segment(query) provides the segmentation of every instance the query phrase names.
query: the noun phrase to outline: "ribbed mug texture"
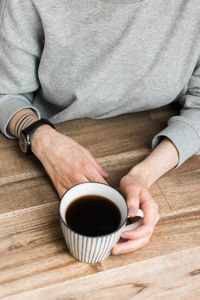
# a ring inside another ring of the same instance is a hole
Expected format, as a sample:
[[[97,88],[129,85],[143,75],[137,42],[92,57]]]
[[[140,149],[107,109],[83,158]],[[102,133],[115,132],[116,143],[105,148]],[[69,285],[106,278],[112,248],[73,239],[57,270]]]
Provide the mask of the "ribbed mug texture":
[[[120,238],[123,228],[119,231],[106,235],[97,237],[93,237],[83,236],[72,231],[64,225],[62,221],[61,222],[61,226],[65,241],[70,252],[72,256],[79,260],[83,262],[92,263],[99,262],[103,260],[110,255],[111,250]]]
[[[122,231],[136,228],[141,225],[142,221],[137,222],[131,225],[126,226],[128,211],[127,206],[125,200],[119,192],[110,186],[101,183],[93,182],[88,182],[75,185],[64,194],[61,200],[60,205],[60,221],[61,227],[66,244],[71,255],[77,259],[83,262],[92,263],[100,262],[110,255],[112,249],[116,244],[120,238]],[[85,236],[74,231],[67,223],[65,217],[67,209],[71,202],[80,197],[84,196],[87,195],[95,195],[104,197],[109,199],[115,203],[118,207],[120,211],[121,215],[121,219],[119,227],[115,231],[111,233],[100,236],[93,237],[89,236]],[[138,215],[143,218],[143,213],[140,209]]]

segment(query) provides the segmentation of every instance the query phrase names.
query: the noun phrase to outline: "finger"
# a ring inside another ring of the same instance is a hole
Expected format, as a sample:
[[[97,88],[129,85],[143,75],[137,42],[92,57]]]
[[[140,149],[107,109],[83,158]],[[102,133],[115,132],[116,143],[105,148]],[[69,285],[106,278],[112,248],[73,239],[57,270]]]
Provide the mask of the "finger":
[[[89,182],[88,178],[82,174],[78,174],[78,172],[77,172],[75,177],[71,179],[71,183],[69,188],[75,185],[86,182]]]
[[[138,228],[134,230],[122,232],[122,238],[130,239],[134,240],[146,237],[150,237],[153,233],[155,226],[159,220],[160,216],[158,212],[158,207],[156,203],[153,199],[148,191],[143,191],[140,201],[141,201],[141,207],[144,213],[143,224],[143,225]]]
[[[133,217],[137,215],[137,212],[139,208],[139,188],[136,187],[129,183],[123,189],[123,193],[126,199],[127,204],[128,208],[128,215],[131,217]]]
[[[144,191],[142,196],[141,197],[141,207],[144,213],[143,224],[144,225],[151,226],[149,227],[154,227],[157,221],[158,217],[158,206],[151,196],[147,191]]]
[[[65,193],[67,189],[60,184],[58,182],[55,187],[60,198],[61,199],[64,194]]]
[[[128,239],[135,240],[140,239],[146,237],[150,237],[153,233],[154,227],[146,225],[143,225],[138,228],[134,230],[124,231],[121,236],[124,239]]]
[[[63,188],[65,189],[65,191],[72,187],[73,186],[84,182],[88,182],[88,179],[82,174],[77,170],[75,170],[69,175],[68,175],[57,178],[56,184],[56,190],[58,186],[60,189]]]
[[[132,230],[124,231],[121,236],[121,238],[126,239],[130,239],[134,240],[139,239],[145,237],[151,237],[151,236],[153,233],[155,226],[158,222],[160,218],[160,217],[159,213],[157,213],[155,218],[154,219],[154,224],[150,225],[143,225],[138,228],[134,230]]]
[[[133,241],[132,240],[128,240],[127,242],[122,243],[118,243],[112,250],[112,254],[116,255],[120,254],[129,253],[145,246],[146,246],[149,241],[149,239],[147,238],[141,238],[141,239]]]
[[[63,195],[66,191],[67,190],[65,186],[59,182],[60,181],[56,179],[54,175],[54,170],[50,164],[47,164],[47,167],[43,162],[43,165],[49,177],[53,184],[53,185],[57,192],[60,198],[62,198]]]
[[[98,162],[93,156],[90,152],[90,151],[84,148],[84,152],[87,157],[95,167],[97,170],[101,175],[102,176],[106,178],[110,175],[105,171],[104,171],[102,167]]]
[[[92,163],[90,164],[89,164],[85,170],[85,174],[84,174],[89,181],[99,182],[101,183],[108,184],[105,180],[99,173],[93,165]]]
[[[77,183],[88,182],[89,182],[88,178],[85,177],[87,176],[82,175],[79,182]]]
[[[153,233],[155,226],[159,219],[158,208],[157,204],[156,203],[151,196],[147,191],[143,192],[143,193],[140,200],[141,204],[141,208],[144,212],[143,225],[138,228],[135,230],[131,231],[127,231],[122,234],[122,237],[125,238],[134,240],[139,239],[145,237],[150,237]]]

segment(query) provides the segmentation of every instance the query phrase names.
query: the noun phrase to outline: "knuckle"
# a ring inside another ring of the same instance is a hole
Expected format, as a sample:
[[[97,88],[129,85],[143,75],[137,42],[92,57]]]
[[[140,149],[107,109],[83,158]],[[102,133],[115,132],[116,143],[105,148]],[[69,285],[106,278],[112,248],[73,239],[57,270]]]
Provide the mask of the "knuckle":
[[[121,181],[123,181],[125,177],[126,176],[122,176],[120,180]]]
[[[146,246],[149,242],[149,238],[144,238],[143,245],[144,246]]]
[[[79,179],[79,175],[77,171],[73,170],[72,170],[70,174],[71,179],[74,181],[78,181]]]
[[[88,171],[89,167],[88,162],[84,161],[81,163],[81,169],[86,172]]]
[[[128,248],[127,249],[124,253],[130,253],[134,251],[135,249],[135,247],[133,246],[131,246]]]
[[[76,176],[76,172],[73,170],[71,170],[70,175],[71,178],[74,178]]]
[[[120,183],[121,183],[125,180],[125,176],[121,177]]]
[[[123,254],[133,252],[135,250],[135,246],[134,243],[132,243],[130,244],[124,248],[122,249],[121,250],[122,255]]]
[[[151,227],[147,227],[146,232],[147,235],[150,236],[153,234],[153,228]]]
[[[75,174],[73,179],[74,179],[75,182],[78,183],[80,182],[80,176],[77,174]]]
[[[155,202],[154,201],[153,208],[157,213],[159,208],[159,207],[157,203]]]

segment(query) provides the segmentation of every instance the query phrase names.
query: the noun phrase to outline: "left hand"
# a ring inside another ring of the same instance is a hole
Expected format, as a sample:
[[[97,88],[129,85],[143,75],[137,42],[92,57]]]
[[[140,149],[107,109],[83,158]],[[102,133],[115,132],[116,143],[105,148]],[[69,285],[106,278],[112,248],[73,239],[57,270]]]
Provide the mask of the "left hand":
[[[128,253],[145,246],[149,241],[153,233],[155,226],[158,221],[160,217],[158,211],[158,206],[157,204],[150,194],[143,181],[141,177],[129,173],[121,179],[120,184],[120,189],[126,200],[129,210],[129,217],[135,217],[140,206],[144,213],[143,225],[136,229],[123,232],[121,238],[122,238],[112,250],[112,254],[119,254]]]

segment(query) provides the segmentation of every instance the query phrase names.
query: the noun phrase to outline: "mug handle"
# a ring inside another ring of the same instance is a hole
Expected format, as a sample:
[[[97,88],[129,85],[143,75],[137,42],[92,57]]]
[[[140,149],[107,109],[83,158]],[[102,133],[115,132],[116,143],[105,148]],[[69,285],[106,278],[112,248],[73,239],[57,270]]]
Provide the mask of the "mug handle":
[[[137,215],[134,217],[128,217],[127,222],[128,224],[128,219],[132,219],[136,217],[140,217],[139,220],[138,220],[135,222],[125,226],[124,231],[131,230],[133,230],[137,228],[142,225],[143,221],[144,214],[142,210],[140,209],[139,208]]]

